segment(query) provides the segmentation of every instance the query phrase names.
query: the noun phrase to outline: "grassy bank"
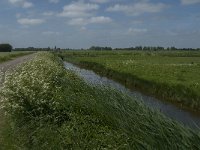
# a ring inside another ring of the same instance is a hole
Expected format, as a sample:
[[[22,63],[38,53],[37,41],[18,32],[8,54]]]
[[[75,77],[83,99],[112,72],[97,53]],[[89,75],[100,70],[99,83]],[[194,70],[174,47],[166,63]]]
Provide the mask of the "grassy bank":
[[[4,149],[94,149],[200,149],[199,143],[200,139],[199,131],[193,131],[169,119],[157,112],[153,111],[131,98],[121,93],[107,87],[95,87],[87,84],[71,71],[65,69],[59,59],[52,54],[48,53],[39,53],[33,60],[25,64],[19,68],[13,73],[6,76],[6,81],[1,91],[1,106],[6,113],[5,126],[1,129],[0,147]]]
[[[34,52],[0,52],[0,63],[10,60],[14,59],[14,58],[26,55],[33,53]]]
[[[66,59],[66,60],[77,64],[83,67],[93,70],[99,74],[109,77],[118,81],[130,88],[132,88],[154,96],[160,99],[170,101],[181,107],[184,107],[191,110],[200,112],[200,58],[200,52],[190,52],[186,51],[182,52],[136,52],[124,51],[114,52],[108,51],[110,52],[83,51],[77,52],[73,51],[69,51],[62,54]]]

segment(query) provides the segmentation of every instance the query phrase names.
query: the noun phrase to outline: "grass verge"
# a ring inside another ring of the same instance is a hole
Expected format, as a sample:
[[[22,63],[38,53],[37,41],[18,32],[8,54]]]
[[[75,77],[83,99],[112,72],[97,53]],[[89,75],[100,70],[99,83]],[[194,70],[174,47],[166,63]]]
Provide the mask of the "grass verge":
[[[66,52],[59,55],[66,58],[67,61],[74,63],[84,68],[91,69],[97,73],[101,75],[106,76],[115,80],[130,88],[135,89],[142,92],[153,96],[163,100],[169,101],[176,105],[180,107],[185,108],[191,111],[199,113],[200,111],[200,92],[199,94],[200,86],[200,65],[199,52],[133,52],[99,52],[89,51],[84,52],[82,51],[78,52],[72,51],[74,52]]]
[[[48,53],[39,53],[33,60],[24,64],[13,73],[6,76],[4,86],[1,90],[1,107],[6,114],[5,125],[2,129],[0,141],[0,147],[4,149],[94,149],[200,149],[199,143],[200,139],[199,131],[194,131],[184,127],[180,124],[167,118],[161,114],[146,107],[142,104],[127,96],[117,91],[107,87],[97,87],[89,85],[72,72],[64,69],[61,61],[55,55]]]
[[[31,52],[0,52],[0,63],[10,60],[14,59],[15,58],[26,55],[33,53]]]

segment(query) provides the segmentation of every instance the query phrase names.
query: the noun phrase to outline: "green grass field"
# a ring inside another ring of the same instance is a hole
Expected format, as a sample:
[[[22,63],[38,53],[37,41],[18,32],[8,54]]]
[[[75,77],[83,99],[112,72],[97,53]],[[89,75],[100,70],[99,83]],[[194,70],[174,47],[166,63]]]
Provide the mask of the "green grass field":
[[[192,52],[185,51],[167,52],[143,52],[135,51],[137,52],[125,51],[104,51],[100,52],[94,51],[69,51],[59,54],[64,56],[66,60],[87,68],[92,69],[98,73],[102,75],[107,76],[118,81],[127,86],[159,98],[162,100],[170,101],[175,104],[189,109],[193,111],[200,111],[200,52],[196,51]]]
[[[0,63],[10,60],[11,60],[17,57],[23,56],[29,54],[31,54],[31,52],[0,52]]]
[[[3,88],[0,92],[1,106],[6,114],[4,124],[6,126],[1,126],[0,135],[0,147],[3,149],[15,150],[28,149],[80,149],[166,149],[200,149],[199,140],[200,142],[200,132],[196,130],[195,131],[184,127],[182,125],[167,118],[158,112],[152,110],[124,94],[109,88],[103,87],[97,87],[89,85],[72,72],[65,69],[61,61],[51,53],[38,53],[34,59],[18,68],[12,73],[7,75],[5,83]]]

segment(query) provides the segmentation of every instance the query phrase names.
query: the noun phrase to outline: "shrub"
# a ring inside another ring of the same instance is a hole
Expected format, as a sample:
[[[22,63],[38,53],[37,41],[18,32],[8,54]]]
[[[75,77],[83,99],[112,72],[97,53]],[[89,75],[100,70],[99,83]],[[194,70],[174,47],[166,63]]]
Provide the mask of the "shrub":
[[[0,52],[11,52],[12,50],[12,46],[9,44],[0,44]]]

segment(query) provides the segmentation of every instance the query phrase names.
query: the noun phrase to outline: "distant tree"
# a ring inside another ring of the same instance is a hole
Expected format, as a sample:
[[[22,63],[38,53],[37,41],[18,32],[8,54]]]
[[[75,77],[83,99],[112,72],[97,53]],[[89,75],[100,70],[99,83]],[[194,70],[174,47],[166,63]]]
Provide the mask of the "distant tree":
[[[0,52],[11,52],[12,50],[12,46],[9,44],[0,44]]]
[[[172,50],[177,50],[177,48],[173,46],[174,47],[169,48]]]
[[[103,47],[97,46],[93,46],[88,49],[90,50],[112,50],[112,47]]]
[[[113,50],[128,50],[133,51],[131,50],[136,50],[143,51],[141,50],[146,51],[165,51],[163,50],[170,51],[175,51],[179,50],[184,51],[199,51],[200,49],[200,48],[179,48],[173,47],[175,46],[165,48],[160,46],[134,46],[136,47],[122,48],[116,48]]]

